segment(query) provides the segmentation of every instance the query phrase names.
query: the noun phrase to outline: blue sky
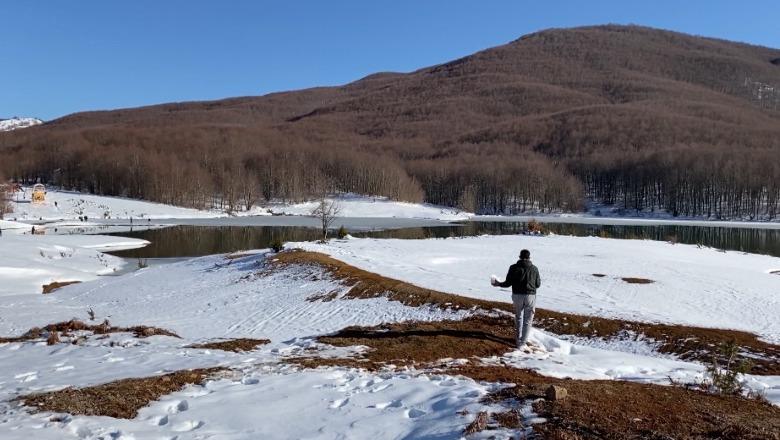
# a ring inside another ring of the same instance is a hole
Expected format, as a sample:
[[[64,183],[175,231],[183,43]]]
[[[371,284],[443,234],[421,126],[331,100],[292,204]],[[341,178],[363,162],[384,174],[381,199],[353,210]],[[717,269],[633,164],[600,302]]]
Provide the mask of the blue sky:
[[[283,1],[115,0],[43,1],[0,0],[0,117],[35,116],[48,120],[77,111],[138,106],[164,102],[214,99],[349,82],[378,71],[409,71],[455,58],[515,39],[524,34],[547,28],[612,23],[632,23],[780,48],[779,0],[752,1],[698,0],[656,1],[547,1],[464,1],[412,0],[372,1]]]

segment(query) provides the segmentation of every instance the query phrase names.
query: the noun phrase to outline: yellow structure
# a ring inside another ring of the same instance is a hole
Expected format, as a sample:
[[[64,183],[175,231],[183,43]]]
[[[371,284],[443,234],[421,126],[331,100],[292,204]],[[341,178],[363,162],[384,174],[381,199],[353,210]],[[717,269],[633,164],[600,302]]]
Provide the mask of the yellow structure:
[[[45,195],[46,193],[44,185],[40,184],[33,185],[32,194],[32,203],[43,203],[45,200]]]

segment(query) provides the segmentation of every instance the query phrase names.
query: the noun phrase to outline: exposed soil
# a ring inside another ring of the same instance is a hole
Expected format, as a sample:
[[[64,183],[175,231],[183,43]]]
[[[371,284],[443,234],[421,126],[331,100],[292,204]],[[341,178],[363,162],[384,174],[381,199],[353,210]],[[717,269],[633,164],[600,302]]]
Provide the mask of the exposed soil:
[[[780,408],[760,401],[731,396],[720,396],[680,387],[654,385],[620,381],[557,379],[541,376],[531,371],[495,366],[468,365],[451,369],[449,373],[467,376],[479,381],[511,383],[516,385],[487,396],[486,400],[495,402],[510,399],[521,400],[543,398],[547,387],[553,384],[566,388],[569,396],[558,402],[542,400],[534,405],[534,410],[548,421],[533,428],[546,439],[666,439],[677,438],[778,439],[780,435]]]
[[[458,366],[440,361],[447,358],[468,359],[503,354],[513,346],[511,319],[478,316],[461,321],[446,321],[427,323],[397,323],[362,329],[355,327],[345,329],[335,335],[317,338],[320,342],[341,346],[360,345],[370,347],[361,358],[339,359],[300,358],[287,360],[305,367],[338,365],[371,370],[413,365],[419,368],[432,368],[439,372],[467,376],[479,381],[508,383],[517,385],[488,396],[488,400],[504,403],[516,411],[521,401],[544,398],[546,389],[553,384],[566,388],[569,395],[561,402],[540,401],[535,404],[535,411],[549,422],[533,427],[545,438],[561,439],[714,438],[775,439],[780,430],[780,409],[764,402],[733,396],[721,396],[679,386],[666,386],[617,381],[589,381],[549,378],[532,371],[502,366],[485,366],[477,361]],[[517,427],[521,421],[508,413],[489,414],[494,422],[501,426]],[[472,432],[489,428],[487,419],[469,426]]]
[[[649,284],[654,283],[654,281],[649,279],[633,277],[622,277],[624,278],[620,278],[625,282],[631,284]]]
[[[78,332],[90,332],[94,334],[123,333],[121,332],[133,333],[135,337],[144,338],[159,335],[179,338],[179,336],[172,332],[161,328],[146,326],[120,327],[113,326],[106,320],[99,324],[88,324],[78,320],[71,320],[57,323],[50,324],[42,328],[34,327],[22,335],[14,337],[0,337],[0,343],[11,342],[24,342],[36,340],[46,336],[51,341],[55,340],[54,334],[59,334],[56,338],[57,343],[61,340],[60,336],[65,337],[71,336],[71,333]]]
[[[629,339],[644,338],[656,343],[658,352],[677,355],[682,359],[709,363],[714,356],[722,359],[719,347],[726,342],[733,342],[741,348],[737,360],[748,359],[754,364],[751,374],[766,375],[780,375],[780,346],[761,341],[752,333],[732,330],[649,323],[603,318],[537,309],[533,325],[556,334],[609,339],[614,338]],[[491,311],[498,310],[511,312],[511,304],[470,298],[426,289],[359,269],[323,254],[303,251],[287,251],[277,255],[274,264],[287,265],[316,265],[327,270],[333,277],[352,287],[345,297],[350,299],[377,297],[381,296],[411,306],[431,304],[442,308]],[[513,319],[507,317],[497,318],[482,318],[455,322],[405,324],[408,330],[440,332],[456,331],[489,333],[498,338],[504,338],[505,343],[512,344]],[[370,333],[383,329],[378,328],[346,329],[336,337],[358,339],[371,338]],[[310,300],[333,300],[336,296],[326,297],[320,298],[310,298]],[[440,357],[470,357],[451,354]],[[451,345],[456,345],[457,336],[452,338]],[[488,351],[497,349],[481,347]]]
[[[66,281],[62,282],[53,282],[42,286],[42,294],[49,294],[62,287],[69,285],[81,283],[81,281]]]
[[[237,352],[251,351],[260,346],[270,343],[270,340],[266,339],[259,339],[240,338],[236,339],[231,339],[191,345],[187,348],[210,349]]]
[[[138,410],[163,396],[180,390],[190,384],[198,384],[226,369],[218,367],[205,369],[185,370],[155,377],[125,379],[85,388],[68,388],[58,391],[33,394],[19,397],[16,401],[34,408],[38,411],[48,411],[75,415],[100,416],[129,419],[136,417]]]

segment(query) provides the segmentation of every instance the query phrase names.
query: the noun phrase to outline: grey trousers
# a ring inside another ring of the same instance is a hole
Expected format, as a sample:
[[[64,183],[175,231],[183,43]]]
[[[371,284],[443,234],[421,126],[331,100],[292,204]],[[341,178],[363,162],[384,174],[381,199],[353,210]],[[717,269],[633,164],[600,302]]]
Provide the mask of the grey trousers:
[[[517,347],[522,348],[525,344],[529,336],[532,325],[532,322],[535,310],[536,295],[513,294],[512,299],[515,313],[516,339]]]

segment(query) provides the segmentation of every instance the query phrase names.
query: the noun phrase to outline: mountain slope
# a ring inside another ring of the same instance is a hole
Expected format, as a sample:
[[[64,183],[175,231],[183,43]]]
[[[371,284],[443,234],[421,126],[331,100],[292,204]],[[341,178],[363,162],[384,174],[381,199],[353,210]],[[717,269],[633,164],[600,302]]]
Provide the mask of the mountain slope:
[[[734,154],[746,155],[763,164],[780,150],[780,50],[633,26],[606,26],[543,31],[454,61],[408,73],[379,73],[346,85],[208,102],[177,103],[131,109],[73,114],[32,130],[0,136],[0,148],[17,151],[34,149],[45,157],[54,145],[69,156],[75,151],[119,154],[118,149],[148,153],[191,169],[189,176],[202,174],[203,185],[223,195],[231,191],[221,171],[240,174],[235,162],[249,174],[261,176],[262,196],[302,198],[323,186],[338,190],[378,193],[396,198],[419,199],[486,212],[514,212],[527,209],[576,209],[583,193],[627,206],[677,209],[670,187],[659,200],[635,202],[644,189],[632,195],[616,188],[632,185],[650,188],[658,182],[625,182],[627,171],[642,166],[657,180],[663,161],[687,163],[704,154],[740,169],[749,165]],[[122,192],[156,199],[181,197],[173,194],[157,194],[137,182],[108,187],[93,184],[95,191]],[[52,178],[52,165],[36,159],[33,166],[6,170],[20,176]],[[766,184],[763,191],[774,195],[776,168],[752,170]],[[544,183],[530,189],[512,184],[518,175]],[[291,161],[310,168],[306,175],[289,178],[295,171]],[[361,178],[390,170],[391,178]],[[746,208],[716,215],[745,216]],[[721,193],[750,191],[733,185]],[[91,184],[74,175],[72,184]],[[612,179],[609,185],[593,184],[606,178]],[[386,159],[377,167],[376,154]],[[494,167],[489,177],[482,169]],[[768,198],[755,203],[766,206]],[[697,214],[709,214],[696,207]]]

